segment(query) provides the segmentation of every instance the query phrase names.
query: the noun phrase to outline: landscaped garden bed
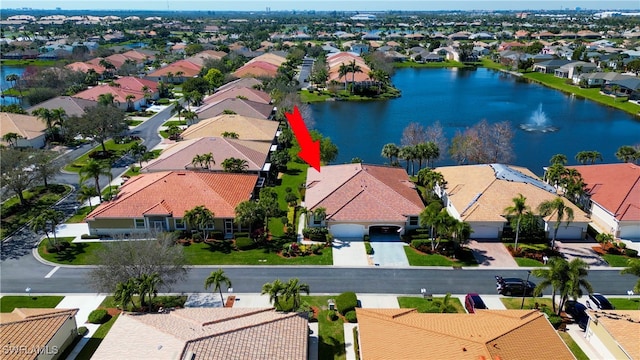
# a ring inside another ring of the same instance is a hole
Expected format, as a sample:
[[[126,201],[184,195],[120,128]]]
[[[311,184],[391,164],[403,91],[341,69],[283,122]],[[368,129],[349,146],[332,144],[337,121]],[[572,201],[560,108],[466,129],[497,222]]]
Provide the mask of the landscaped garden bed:
[[[413,239],[410,247],[406,246],[404,248],[408,261],[411,266],[451,266],[455,267],[470,266],[477,266],[478,264],[473,255],[471,249],[464,247],[458,247],[452,241],[442,240],[436,249],[432,250],[431,240],[427,239]]]
[[[628,266],[628,262],[630,259],[634,259],[638,257],[638,252],[634,249],[627,249],[625,243],[618,241],[613,241],[612,237],[606,237],[598,236],[600,245],[593,247],[593,250],[597,253],[612,267],[624,267]]]
[[[563,257],[562,253],[551,249],[546,243],[519,243],[516,251],[513,243],[505,243],[505,246],[518,265],[528,267],[544,266],[544,259],[546,255],[547,258],[556,257]]]

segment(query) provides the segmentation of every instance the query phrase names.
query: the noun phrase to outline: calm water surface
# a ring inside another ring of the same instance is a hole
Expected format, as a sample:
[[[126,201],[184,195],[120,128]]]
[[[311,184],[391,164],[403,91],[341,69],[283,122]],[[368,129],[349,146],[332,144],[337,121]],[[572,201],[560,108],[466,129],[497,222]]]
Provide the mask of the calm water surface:
[[[0,92],[13,87],[13,83],[5,80],[8,75],[13,74],[18,74],[20,77],[25,70],[25,67],[12,66],[8,66],[0,65]],[[5,105],[18,102],[17,98],[9,96],[5,96],[2,98],[0,98],[0,104]]]
[[[625,113],[534,84],[524,82],[504,73],[481,68],[476,70],[442,69],[400,69],[393,78],[393,84],[402,91],[402,97],[386,101],[366,102],[325,102],[311,105],[314,115],[316,129],[333,140],[339,148],[337,163],[349,162],[353,157],[359,157],[368,163],[385,163],[386,159],[379,156],[383,145],[390,142],[400,144],[403,129],[411,122],[419,122],[426,127],[436,121],[440,121],[450,142],[457,130],[464,130],[485,118],[489,123],[510,121],[514,132],[513,147],[515,153],[513,164],[524,166],[539,174],[552,155],[563,152],[569,159],[569,164],[575,164],[574,155],[580,151],[595,150],[601,152],[605,162],[618,162],[614,154],[620,145],[640,144],[640,121]],[[527,132],[520,129],[519,124],[528,123],[541,106],[550,126],[557,128],[555,132]],[[446,154],[435,166],[454,164]]]

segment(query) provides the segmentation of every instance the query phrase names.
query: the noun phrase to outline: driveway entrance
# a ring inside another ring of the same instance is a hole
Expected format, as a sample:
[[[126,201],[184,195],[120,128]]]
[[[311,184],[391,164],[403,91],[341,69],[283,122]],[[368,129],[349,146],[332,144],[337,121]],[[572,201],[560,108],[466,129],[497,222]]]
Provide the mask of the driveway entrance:
[[[409,265],[404,249],[405,244],[401,241],[399,236],[396,231],[386,233],[380,232],[370,231],[370,242],[374,252],[372,257],[373,263],[378,266],[391,267],[408,267]]]

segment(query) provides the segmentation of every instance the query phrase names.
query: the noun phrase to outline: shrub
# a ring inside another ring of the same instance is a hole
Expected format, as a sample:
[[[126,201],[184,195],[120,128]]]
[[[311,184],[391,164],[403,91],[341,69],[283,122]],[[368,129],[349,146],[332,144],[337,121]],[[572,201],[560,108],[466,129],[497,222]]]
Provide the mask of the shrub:
[[[314,227],[310,228],[307,228],[303,229],[303,237],[308,238],[313,241],[320,241],[324,242],[327,238],[328,230],[326,227]]]
[[[170,100],[166,98],[161,98],[156,101],[157,104],[161,105],[165,105],[169,104]]]
[[[83,336],[88,333],[88,328],[83,326],[79,327],[78,327],[77,331],[78,335]]]
[[[62,249],[66,249],[70,247],[72,245],[67,241],[63,241],[59,243],[59,247]]]
[[[548,316],[548,319],[552,326],[556,329],[558,329],[560,326],[563,320],[562,317],[559,316],[555,314],[553,314]]]
[[[209,234],[209,238],[217,240],[224,240],[224,233],[221,231],[211,231]]]
[[[363,243],[365,244],[366,253],[369,255],[373,255],[374,253],[374,251],[370,243],[368,242]]]
[[[236,247],[240,250],[249,250],[254,248],[255,244],[253,240],[247,237],[239,237],[241,238],[236,238],[235,241]]]
[[[54,246],[47,246],[46,249],[47,253],[53,254],[58,252],[58,248]]]
[[[357,322],[357,318],[355,310],[354,310],[347,312],[345,315],[345,319],[350,323],[355,323]]]
[[[363,237],[363,241],[367,242],[370,241],[370,236],[368,235],[364,235]]]
[[[638,251],[634,249],[626,248],[625,251],[625,255],[629,257],[637,257],[638,255]]]
[[[329,310],[328,317],[331,321],[336,321],[338,318],[338,316],[335,310]]]
[[[82,234],[81,237],[81,239],[99,239],[99,236],[98,235]]]
[[[102,324],[108,321],[111,317],[108,313],[107,310],[102,309],[98,309],[91,312],[88,317],[88,321],[89,323],[98,324]]]
[[[431,253],[431,241],[429,240],[415,239],[411,241],[411,247],[412,247],[422,252],[427,253]]]
[[[353,292],[345,292],[336,297],[335,302],[337,308],[343,315],[350,311],[354,310],[357,305],[357,295]]]

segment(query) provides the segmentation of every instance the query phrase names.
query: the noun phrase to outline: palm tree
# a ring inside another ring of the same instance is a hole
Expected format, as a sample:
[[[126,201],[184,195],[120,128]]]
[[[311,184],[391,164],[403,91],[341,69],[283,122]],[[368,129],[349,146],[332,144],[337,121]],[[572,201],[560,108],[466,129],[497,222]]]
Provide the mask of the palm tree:
[[[384,145],[382,149],[381,156],[385,157],[389,159],[389,165],[393,165],[394,162],[393,159],[398,157],[399,152],[400,150],[398,146],[393,143],[389,143]]]
[[[114,95],[111,93],[106,93],[98,95],[97,101],[98,99],[98,104],[102,106],[115,106],[116,102]]]
[[[121,282],[117,283],[116,288],[114,294],[114,299],[121,304],[123,310],[127,309],[129,302],[134,306],[136,305],[133,302],[133,297],[138,291],[136,284],[134,279],[129,279],[125,282]]]
[[[350,71],[352,74],[352,84],[355,83],[355,74],[357,73],[361,73],[363,72],[362,68],[358,65],[356,63],[355,58],[348,66]],[[353,92],[353,88],[352,86],[352,90]]]
[[[49,108],[39,108],[37,109],[32,111],[32,115],[36,116],[44,122],[45,122],[47,130],[49,130],[53,127],[54,121],[54,115]]]
[[[258,222],[264,218],[264,214],[262,214],[262,210],[255,201],[251,201],[247,200],[242,202],[238,204],[234,210],[235,214],[235,221],[241,225],[249,227],[249,231],[251,232],[252,225]]]
[[[100,161],[93,159],[89,159],[85,165],[80,168],[79,172],[80,178],[80,182],[83,183],[87,180],[93,178],[95,185],[95,189],[99,197],[101,203],[102,201],[102,197],[100,192],[100,188],[99,179],[101,175],[107,176],[111,176],[111,166],[105,161]]]
[[[313,216],[314,222],[318,222],[319,221],[320,223],[325,220],[327,215],[326,210],[327,209],[323,207],[319,207],[313,210]]]
[[[48,240],[49,244],[52,246],[58,246],[58,243],[56,233],[56,227],[64,220],[65,216],[61,211],[57,211],[52,209],[46,209],[33,220],[31,226],[31,230],[35,232],[43,231]],[[49,233],[53,233],[54,240],[55,241],[51,242],[51,238],[49,237]]]
[[[208,289],[213,285],[213,291],[219,291],[222,302],[224,308],[225,304],[221,289],[221,285],[224,283],[229,289],[232,285],[231,280],[227,277],[222,269],[218,269],[217,271],[212,271],[205,281],[204,288]]]
[[[269,294],[269,301],[277,310],[280,306],[280,299],[281,295],[285,288],[285,284],[281,282],[279,278],[270,283],[265,283],[262,288],[261,295],[265,294]]]
[[[11,82],[15,83],[13,84],[14,88],[17,84],[17,82],[20,78],[19,75],[15,74],[10,74],[6,76],[5,79],[7,82]]]
[[[287,303],[291,298],[293,301],[291,310],[296,311],[300,308],[301,304],[300,293],[305,292],[308,296],[310,292],[309,284],[304,283],[300,283],[298,278],[292,278],[285,284],[282,293],[282,295]]]
[[[135,99],[135,95],[130,94],[128,95],[127,95],[125,99],[126,99],[127,107],[127,111],[130,112],[134,111],[134,104],[133,100]]]
[[[442,301],[434,301],[433,308],[438,313],[457,313],[457,309],[456,308],[451,301],[451,293],[447,293],[443,299]]]
[[[82,185],[78,192],[78,200],[82,203],[86,202],[87,200],[91,211],[92,209],[91,198],[98,195],[95,188],[84,185]]]
[[[212,162],[214,166],[216,163],[212,153],[210,151],[209,153],[203,154],[201,156],[201,160],[203,165],[206,165],[206,169],[210,169],[210,165]]]
[[[192,120],[198,119],[198,116],[196,112],[192,111],[185,111],[187,112],[183,112],[183,115],[186,121],[187,121],[187,125],[189,126],[193,124]]]
[[[340,63],[338,74],[339,74],[339,78],[344,78],[345,88],[345,92],[347,89],[347,83],[348,85],[347,75],[350,71],[350,69],[348,65],[344,63],[342,63],[341,65]]]
[[[593,291],[592,285],[585,279],[588,273],[589,265],[583,260],[579,258],[575,258],[569,262],[567,268],[566,280],[564,282],[562,289],[562,297],[558,308],[561,310],[569,297],[576,300],[583,295],[582,289],[586,289],[587,293],[592,293]]]
[[[208,237],[208,233],[207,228],[213,225],[215,217],[214,213],[212,212],[203,205],[202,205],[192,208],[194,209],[189,210],[184,213],[183,220],[192,228],[199,229],[203,230],[203,234],[205,241]]]
[[[614,102],[617,101],[617,94],[620,89],[620,86],[616,84],[615,84],[611,87],[614,98]]]
[[[532,274],[537,277],[544,279],[538,283],[534,290],[534,295],[539,297],[543,290],[550,286],[552,289],[552,301],[553,311],[560,313],[561,309],[557,310],[555,299],[556,295],[561,289],[568,266],[568,262],[564,259],[559,257],[551,257],[547,263],[547,268],[540,268],[532,270]]]
[[[173,102],[174,108],[173,106],[173,110],[178,116],[178,121],[181,121],[181,116],[183,112],[185,109],[180,102],[180,101],[177,100]]]
[[[23,139],[24,137],[18,134],[13,132],[8,132],[10,133],[7,133],[2,136],[2,140],[8,143],[9,147],[13,147],[17,146],[18,142],[19,139]]]
[[[621,161],[622,161],[626,163],[628,162],[632,162],[640,158],[640,153],[635,149],[631,146],[625,145],[626,146],[622,146],[616,151],[615,156]]]
[[[129,152],[134,159],[135,160],[139,162],[140,167],[142,167],[142,162],[145,158],[145,154],[148,154],[147,147],[138,142],[136,142],[130,147]]]
[[[233,173],[241,173],[245,172],[248,168],[248,164],[246,160],[242,159],[234,158],[228,158],[223,161],[221,165],[223,169],[223,171]]]
[[[555,241],[560,225],[562,221],[566,221],[566,227],[573,221],[574,217],[574,213],[572,208],[565,205],[564,201],[561,197],[557,197],[554,199],[545,201],[539,204],[538,208],[538,212],[544,217],[548,216],[554,213],[556,214],[556,222],[555,220],[551,247],[555,250]]]
[[[146,274],[141,274],[139,278],[136,279],[136,283],[139,295],[140,295],[140,306],[142,307],[146,304],[148,307],[148,311],[151,311],[152,303],[152,296],[154,299],[157,295],[157,291],[158,285],[162,284],[162,280],[157,272],[155,272],[150,275]],[[145,302],[145,296],[148,295],[148,302]]]
[[[434,233],[435,221],[442,208],[442,204],[438,201],[434,201],[429,204],[419,215],[419,222],[420,226],[424,228],[429,227],[430,231],[430,235],[432,251],[435,250]]]
[[[522,194],[518,194],[518,196],[512,199],[513,203],[514,204],[504,209],[507,216],[515,215],[516,225],[515,250],[517,250],[518,246],[519,233],[520,229],[520,224],[523,216],[525,212],[529,210],[529,206],[526,205],[526,198]]]
[[[554,165],[555,164],[567,165],[567,157],[563,154],[554,154],[550,159],[550,164]]]
[[[628,259],[628,266],[622,270],[621,270],[620,274],[629,274],[633,275],[637,277],[640,277],[640,260],[634,259]],[[640,280],[639,278],[632,290],[636,293],[640,293]]]

